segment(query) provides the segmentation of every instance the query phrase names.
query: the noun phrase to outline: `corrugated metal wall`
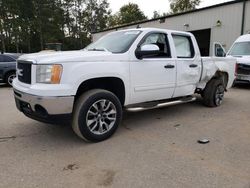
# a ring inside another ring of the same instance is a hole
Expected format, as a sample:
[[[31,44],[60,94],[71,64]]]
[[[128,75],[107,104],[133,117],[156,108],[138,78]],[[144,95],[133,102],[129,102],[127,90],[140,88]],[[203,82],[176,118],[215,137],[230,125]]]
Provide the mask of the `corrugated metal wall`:
[[[210,54],[211,56],[212,50],[213,42],[219,42],[223,44],[227,50],[229,49],[232,44],[241,33],[242,16],[243,6],[243,2],[236,3],[227,5],[203,10],[177,16],[166,18],[165,23],[160,23],[159,20],[155,21],[152,21],[140,24],[140,27],[152,27],[168,29],[187,31],[191,31],[205,29],[211,29]],[[245,23],[244,32],[250,31],[250,3],[248,0],[246,4],[246,8]],[[93,34],[93,41],[95,41],[107,33],[112,32],[110,31]],[[124,29],[131,28],[135,28],[137,25],[127,27],[119,28],[119,30]],[[218,20],[222,22],[221,26],[217,26],[216,24]],[[188,23],[189,27],[183,26]]]
[[[247,1],[246,7],[245,22],[244,32],[247,33],[249,33],[250,35],[250,1]]]

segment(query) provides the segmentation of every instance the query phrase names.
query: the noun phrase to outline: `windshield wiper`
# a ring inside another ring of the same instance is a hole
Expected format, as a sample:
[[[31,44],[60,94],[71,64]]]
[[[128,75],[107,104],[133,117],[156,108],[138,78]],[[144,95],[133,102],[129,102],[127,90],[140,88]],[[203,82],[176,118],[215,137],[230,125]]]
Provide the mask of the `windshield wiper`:
[[[234,57],[242,58],[242,55],[231,55]]]
[[[94,48],[90,49],[86,49],[89,51],[101,51],[110,52],[105,48]]]

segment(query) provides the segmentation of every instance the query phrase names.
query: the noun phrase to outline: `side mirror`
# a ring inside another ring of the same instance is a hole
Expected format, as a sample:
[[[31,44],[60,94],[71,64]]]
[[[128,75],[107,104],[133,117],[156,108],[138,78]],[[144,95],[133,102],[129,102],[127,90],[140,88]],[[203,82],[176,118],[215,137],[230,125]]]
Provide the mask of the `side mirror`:
[[[220,43],[214,43],[214,56],[219,57],[225,57],[226,55],[225,49],[224,49]]]
[[[142,59],[144,57],[148,57],[152,56],[157,55],[160,53],[160,50],[158,46],[154,44],[147,44],[145,45],[144,45],[140,47],[139,46],[137,50],[136,50],[135,54],[138,59]]]

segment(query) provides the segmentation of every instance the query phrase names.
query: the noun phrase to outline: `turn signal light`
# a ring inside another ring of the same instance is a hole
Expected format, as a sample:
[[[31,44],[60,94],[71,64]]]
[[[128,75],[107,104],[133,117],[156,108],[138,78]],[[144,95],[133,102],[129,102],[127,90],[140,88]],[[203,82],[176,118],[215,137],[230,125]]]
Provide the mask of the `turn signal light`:
[[[61,79],[62,71],[63,67],[62,69],[62,65],[53,65],[51,72],[51,83],[54,84],[59,84]]]

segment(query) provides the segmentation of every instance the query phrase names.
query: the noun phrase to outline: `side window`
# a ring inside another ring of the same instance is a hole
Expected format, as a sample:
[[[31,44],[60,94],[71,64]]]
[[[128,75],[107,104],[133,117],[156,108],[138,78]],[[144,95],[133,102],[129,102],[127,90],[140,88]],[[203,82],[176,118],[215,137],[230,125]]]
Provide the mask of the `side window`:
[[[158,46],[160,50],[160,53],[152,57],[165,58],[170,58],[171,56],[170,49],[168,41],[167,35],[163,33],[151,33],[153,34],[149,34],[142,42],[140,46],[146,45],[149,44],[154,44]],[[152,58],[151,56],[150,58]]]
[[[190,37],[188,36],[177,35],[173,35],[173,38],[176,50],[177,56],[179,58],[190,58],[194,57],[194,50],[192,42]]]
[[[12,58],[8,56],[4,55],[1,57],[3,58],[3,62],[14,62],[16,61]]]

